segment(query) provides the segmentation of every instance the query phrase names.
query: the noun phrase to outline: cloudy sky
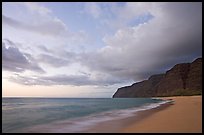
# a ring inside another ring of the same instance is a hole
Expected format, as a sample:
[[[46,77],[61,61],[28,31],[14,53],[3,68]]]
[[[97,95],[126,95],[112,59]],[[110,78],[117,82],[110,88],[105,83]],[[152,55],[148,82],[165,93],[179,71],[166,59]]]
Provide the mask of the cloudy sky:
[[[117,88],[137,82],[147,78],[153,74],[162,73],[169,69],[176,64],[182,62],[191,62],[196,58],[202,56],[202,3],[157,3],[140,3],[136,2],[132,3],[79,3],[81,2],[73,3],[34,3],[29,2],[25,3],[2,3],[2,72],[3,96],[56,97],[111,97]]]

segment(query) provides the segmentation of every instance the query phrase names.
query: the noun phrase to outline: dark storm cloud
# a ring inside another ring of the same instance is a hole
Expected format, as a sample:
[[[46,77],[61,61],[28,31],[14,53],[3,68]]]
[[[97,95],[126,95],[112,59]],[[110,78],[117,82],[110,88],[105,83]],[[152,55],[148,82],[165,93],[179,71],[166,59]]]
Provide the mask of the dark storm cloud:
[[[59,57],[50,54],[41,54],[38,59],[40,62],[48,64],[54,67],[59,67],[66,66],[71,63],[76,62],[89,69],[90,74],[76,75],[65,75],[43,76],[28,77],[22,76],[11,77],[10,80],[21,84],[30,85],[71,85],[75,86],[90,85],[97,85],[102,86],[107,85],[111,85],[123,82],[126,80],[130,80],[139,81],[147,78],[154,74],[164,73],[164,72],[178,63],[185,62],[191,62],[196,58],[202,56],[202,3],[164,3],[160,4],[154,3],[148,9],[148,11],[154,17],[147,23],[136,26],[119,29],[114,35],[104,39],[105,47],[102,48],[95,52],[78,53],[78,55],[65,51],[61,53]],[[11,63],[2,65],[8,69],[17,70],[28,69],[24,67],[19,68],[17,64],[15,64],[15,59],[18,58],[17,62],[20,65],[29,65],[25,54],[21,53],[17,48],[7,48],[3,47],[3,53],[13,53],[12,58],[14,60],[7,60]],[[108,75],[108,77],[94,77],[96,78],[89,77],[96,72],[104,76]],[[131,10],[125,12],[136,12],[137,10]],[[47,48],[41,48],[46,52]],[[7,57],[4,55],[4,62]],[[8,67],[13,64],[15,66]],[[142,7],[142,4],[138,5]],[[139,9],[143,11],[143,8]]]
[[[7,47],[6,42],[2,41],[2,66],[3,70],[5,70],[13,72],[22,72],[26,70],[29,70],[41,73],[42,73],[46,72],[41,68],[39,67],[37,63],[33,61],[33,59],[31,55],[27,53],[23,53],[17,48],[13,42],[7,39],[7,43],[12,43],[8,46]]]
[[[202,53],[202,3],[164,3],[160,4],[154,3],[153,4],[152,8],[149,8],[149,12],[153,17],[148,23],[144,24],[134,27],[124,28],[117,31],[113,36],[105,38],[104,42],[105,42],[107,46],[97,52],[92,54],[88,53],[81,57],[81,62],[92,70],[96,70],[105,73],[110,74],[116,77],[129,79],[133,79],[136,81],[147,79],[150,75],[164,72],[173,66],[178,63],[185,62],[192,62],[196,57],[201,57]]]

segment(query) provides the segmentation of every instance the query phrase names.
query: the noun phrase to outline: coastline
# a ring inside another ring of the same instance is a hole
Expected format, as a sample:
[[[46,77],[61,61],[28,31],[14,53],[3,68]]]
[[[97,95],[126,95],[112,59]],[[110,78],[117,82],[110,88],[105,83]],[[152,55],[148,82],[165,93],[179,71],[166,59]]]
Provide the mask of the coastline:
[[[168,100],[172,100],[173,102],[166,103],[161,105],[158,107],[149,110],[141,111],[136,113],[135,116],[130,116],[130,117],[118,120],[106,121],[101,123],[86,131],[86,132],[93,133],[201,133],[202,131],[202,96],[180,96],[176,97],[155,97],[161,99]]]
[[[132,133],[188,133],[192,132],[197,133],[202,133],[202,96],[180,96],[178,97],[154,97],[152,98],[165,100],[158,104],[151,104],[144,107],[131,109],[121,110],[117,110],[109,112],[98,114],[89,115],[89,116],[76,119],[64,120],[56,121],[44,124],[41,124],[23,128],[15,131],[24,133],[28,132],[33,133],[72,133]]]
[[[139,122],[155,113],[165,109],[172,105],[172,103],[170,102],[163,104],[158,107],[145,110],[137,112],[132,116],[131,116],[124,118],[102,122],[94,126],[86,131],[84,132],[93,133],[123,133],[125,129],[134,124]]]
[[[160,107],[157,108],[160,110],[155,113],[154,112],[154,111],[148,115],[144,117],[139,121],[136,121],[128,126],[122,129],[121,132],[126,133],[178,133],[201,133],[202,131],[202,96],[180,96],[176,97],[158,97],[165,100],[168,99],[172,99],[174,102],[174,104],[163,109]]]

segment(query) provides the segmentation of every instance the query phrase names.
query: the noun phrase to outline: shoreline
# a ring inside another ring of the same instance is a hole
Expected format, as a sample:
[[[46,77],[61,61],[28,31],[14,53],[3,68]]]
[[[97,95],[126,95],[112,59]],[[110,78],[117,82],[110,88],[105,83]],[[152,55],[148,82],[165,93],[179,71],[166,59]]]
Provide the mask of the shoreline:
[[[164,104],[163,104],[155,108],[152,108],[148,110],[144,110],[137,112],[132,116],[124,118],[113,120],[109,120],[104,122],[100,122],[100,123],[96,125],[84,132],[93,133],[118,133],[123,132],[124,129],[130,126],[135,123],[137,123],[150,116],[155,113],[165,109],[172,105],[173,104],[169,102]]]
[[[166,97],[155,97],[165,100],[171,100],[174,102],[168,102],[159,106],[160,107],[153,108],[149,110],[146,110],[135,113],[135,115],[130,117],[117,120],[106,121],[96,125],[85,132],[92,133],[189,133],[201,133],[202,131],[202,95],[200,96],[188,96]]]
[[[126,133],[191,133],[202,133],[202,95],[200,96],[187,96],[167,97],[158,97],[165,100],[168,99],[172,99],[174,102],[174,104],[165,108],[166,109],[161,109],[155,113],[156,112],[154,112],[150,114],[145,118],[144,118],[140,121],[136,121],[132,124],[122,129],[121,132]],[[158,109],[160,108],[159,106]]]
[[[24,128],[19,130],[19,132],[42,133],[202,133],[202,95],[200,96],[188,96],[166,97],[152,97],[153,100],[155,98],[164,100],[157,106],[153,104],[146,108],[142,108],[136,111],[129,109],[124,112],[119,110],[113,112],[103,113],[103,114],[84,117],[77,119],[57,121],[46,124],[42,124],[34,126]]]

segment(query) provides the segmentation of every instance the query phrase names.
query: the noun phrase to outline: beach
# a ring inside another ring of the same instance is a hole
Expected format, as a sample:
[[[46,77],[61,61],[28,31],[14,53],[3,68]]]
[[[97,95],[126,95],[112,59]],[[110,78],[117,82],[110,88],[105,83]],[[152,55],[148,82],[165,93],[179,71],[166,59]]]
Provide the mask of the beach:
[[[142,110],[148,110],[143,112],[149,112],[151,110],[155,110],[151,108],[161,108],[157,107],[167,102],[160,99],[144,98],[3,98],[2,103],[2,129],[4,133],[43,133],[67,133],[74,132],[72,133],[91,132],[117,132],[124,127],[136,121],[131,118],[136,116]],[[146,113],[142,113],[143,115]]]
[[[22,133],[90,133],[163,133],[161,132],[170,133],[175,133],[202,132],[202,96],[186,96],[182,97],[167,97],[163,98],[159,97],[151,98],[144,98],[106,99],[60,99],[53,98],[47,99],[43,98],[34,99],[20,98],[22,99],[4,98],[2,106],[3,114],[3,132],[8,133],[13,133],[17,132]],[[16,125],[16,121],[21,124]],[[34,107],[36,111],[32,111]]]
[[[201,133],[202,131],[202,96],[179,96],[177,97],[164,97],[161,99],[170,99],[174,100],[173,105],[168,105],[168,106],[164,108],[160,107],[156,110],[153,110],[144,116],[140,115],[138,116],[144,117],[139,120],[132,123],[123,129],[122,128],[121,132],[128,133],[163,133],[161,132],[168,133],[190,133],[194,132],[197,133]]]

